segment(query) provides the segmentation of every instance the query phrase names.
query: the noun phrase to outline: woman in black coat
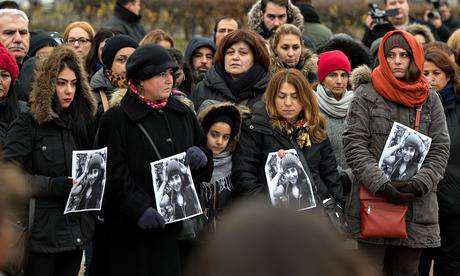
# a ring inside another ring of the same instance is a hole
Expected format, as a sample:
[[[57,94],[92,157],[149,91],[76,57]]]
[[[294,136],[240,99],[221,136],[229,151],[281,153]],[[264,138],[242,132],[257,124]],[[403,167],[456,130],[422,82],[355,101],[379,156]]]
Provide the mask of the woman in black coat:
[[[263,102],[256,103],[253,112],[253,116],[244,122],[240,139],[233,158],[232,180],[239,196],[251,195],[268,192],[264,167],[269,153],[281,150],[296,149],[303,166],[316,189],[320,199],[334,198],[343,207],[343,196],[335,159],[330,142],[326,134],[324,117],[319,111],[315,96],[304,75],[296,69],[287,69],[274,75],[268,86]]]
[[[24,113],[11,124],[6,139],[2,158],[19,163],[27,173],[32,195],[35,199],[35,216],[30,230],[29,255],[26,275],[78,275],[83,251],[92,239],[94,221],[90,214],[84,213],[63,215],[64,210],[73,182],[71,177],[72,161],[72,151],[90,149],[94,138],[94,117],[96,110],[96,104],[86,80],[86,75],[79,57],[71,48],[63,45],[55,48],[48,57],[37,67],[36,81],[31,94],[31,111]]]
[[[98,146],[108,146],[107,184],[103,202],[102,213],[104,223],[99,224],[96,229],[96,235],[93,245],[94,250],[90,273],[96,275],[179,275],[181,271],[181,259],[177,237],[182,227],[182,221],[165,225],[165,219],[157,212],[150,163],[186,151],[185,160],[190,166],[194,182],[209,181],[212,174],[212,154],[208,151],[197,147],[206,145],[205,137],[192,110],[171,95],[174,71],[178,68],[166,50],[157,45],[150,44],[138,48],[129,58],[126,66],[129,88],[119,105],[110,109],[102,116],[98,133]],[[156,145],[156,153],[149,139]]]
[[[269,73],[270,62],[268,50],[260,36],[252,31],[246,30],[235,30],[226,36],[221,42],[215,56],[215,63],[208,71],[202,81],[198,83],[192,93],[191,98],[194,104],[196,110],[198,110],[204,100],[210,99],[225,102],[230,102],[245,105],[251,108],[256,102],[260,100],[265,90],[267,84],[270,78]]]

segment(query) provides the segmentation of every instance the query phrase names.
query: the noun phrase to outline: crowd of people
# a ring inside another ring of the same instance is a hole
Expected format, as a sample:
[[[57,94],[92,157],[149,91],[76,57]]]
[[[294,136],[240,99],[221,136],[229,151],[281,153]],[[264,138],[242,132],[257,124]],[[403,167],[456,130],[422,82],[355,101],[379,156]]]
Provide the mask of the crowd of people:
[[[385,0],[382,9],[396,9],[395,15],[377,18],[371,12],[366,21],[364,36],[360,42],[344,32],[335,34],[321,22],[318,13],[308,0],[255,0],[244,23],[230,17],[216,19],[213,37],[192,37],[183,53],[175,47],[174,36],[161,28],[146,32],[141,23],[141,0],[117,0],[112,17],[97,32],[90,22],[80,21],[68,23],[63,33],[29,30],[29,18],[13,0],[0,2],[0,151],[1,169],[16,174],[10,162],[22,168],[28,192],[20,202],[17,222],[27,232],[24,262],[13,269],[0,247],[0,264],[6,275],[77,276],[83,270],[86,275],[381,275],[428,276],[432,268],[435,276],[460,274],[460,104],[460,22],[450,12],[449,2],[441,1],[439,7],[427,10],[423,19],[411,18],[409,0]],[[408,206],[405,216],[406,237],[362,236],[361,188],[390,203]],[[89,160],[85,177],[72,178],[72,151],[106,148],[107,165],[98,154]],[[157,196],[150,163],[185,152],[184,163],[172,159],[165,165]],[[388,149],[384,149],[395,122],[431,138],[430,147],[424,147],[420,137],[412,132],[397,133]],[[63,214],[73,186],[86,196],[72,203],[71,209],[99,206],[101,210]],[[332,201],[334,213],[342,223],[340,232],[327,214]],[[95,183],[101,183],[104,174],[106,178],[102,204],[92,191],[103,192]],[[187,219],[188,214],[201,212],[200,216]],[[190,201],[196,191],[199,202]],[[0,230],[4,220],[0,211]]]

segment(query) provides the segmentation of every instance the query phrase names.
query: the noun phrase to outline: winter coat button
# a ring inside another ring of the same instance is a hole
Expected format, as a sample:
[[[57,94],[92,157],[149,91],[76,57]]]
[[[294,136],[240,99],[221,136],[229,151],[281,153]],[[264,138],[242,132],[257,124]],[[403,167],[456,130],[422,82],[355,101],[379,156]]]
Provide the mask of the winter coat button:
[[[43,146],[41,147],[42,151],[46,151],[47,149],[47,147],[45,146]]]
[[[251,130],[255,128],[253,127],[255,126],[251,125],[249,127]]]
[[[81,243],[81,239],[79,238],[76,239],[77,243]]]

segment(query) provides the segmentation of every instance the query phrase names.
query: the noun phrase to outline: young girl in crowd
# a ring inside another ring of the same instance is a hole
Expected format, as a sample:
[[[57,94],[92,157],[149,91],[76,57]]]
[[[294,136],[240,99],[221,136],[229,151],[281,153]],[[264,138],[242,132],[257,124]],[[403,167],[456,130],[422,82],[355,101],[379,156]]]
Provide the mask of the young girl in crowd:
[[[231,203],[233,195],[234,189],[231,179],[232,161],[232,153],[235,147],[239,137],[243,110],[231,103],[220,103],[216,101],[206,100],[202,105],[198,114],[198,119],[207,137],[207,148],[213,152],[214,169],[211,181],[201,183],[201,195],[204,202],[205,214],[208,220],[214,222],[216,218],[220,215],[222,209]]]

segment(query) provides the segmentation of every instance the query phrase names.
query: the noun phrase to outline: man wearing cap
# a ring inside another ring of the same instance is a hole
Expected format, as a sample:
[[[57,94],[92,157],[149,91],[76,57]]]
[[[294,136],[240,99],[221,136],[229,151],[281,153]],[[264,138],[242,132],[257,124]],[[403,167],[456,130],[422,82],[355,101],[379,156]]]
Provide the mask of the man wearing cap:
[[[159,45],[149,44],[137,48],[127,61],[126,74],[128,82],[128,90],[119,105],[108,110],[101,118],[97,146],[102,147],[107,146],[110,150],[107,167],[107,185],[101,214],[104,218],[103,231],[97,232],[94,241],[94,253],[90,273],[96,275],[181,275],[181,260],[177,238],[182,226],[182,222],[177,222],[166,225],[164,219],[157,210],[156,198],[154,192],[150,163],[186,151],[185,164],[190,166],[194,184],[210,180],[213,168],[212,153],[205,148],[206,138],[200,127],[192,110],[172,96],[173,76],[178,67],[166,50]]]
[[[203,37],[195,37],[190,40],[185,51],[185,59],[189,64],[192,70],[193,75],[195,84],[201,81],[208,70],[212,67],[213,63],[213,58],[216,51],[216,47],[214,43],[211,39]]]
[[[115,35],[115,36],[108,38],[105,42],[101,57],[102,58],[103,66],[100,70],[95,73],[90,82],[90,86],[92,89],[98,102],[98,111],[106,111],[109,107],[108,102],[112,96],[113,92],[118,88],[127,88],[126,77],[126,63],[128,59],[138,46],[138,43],[128,36],[126,35]]]

